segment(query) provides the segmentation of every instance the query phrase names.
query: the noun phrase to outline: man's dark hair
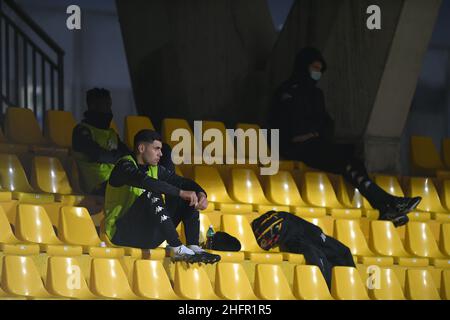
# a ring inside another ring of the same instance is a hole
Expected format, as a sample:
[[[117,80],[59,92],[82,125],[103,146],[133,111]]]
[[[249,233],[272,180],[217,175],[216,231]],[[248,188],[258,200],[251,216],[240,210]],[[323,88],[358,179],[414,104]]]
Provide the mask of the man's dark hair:
[[[97,101],[103,99],[108,98],[110,99],[111,98],[110,91],[106,89],[102,88],[95,88],[88,90],[86,94],[86,100],[88,107],[90,106]]]
[[[142,130],[141,130],[137,133],[136,134],[134,138],[134,148],[136,149],[140,143],[146,142],[148,143],[152,143],[156,140],[157,141],[161,141],[162,143],[162,139],[159,133],[153,130],[148,129],[144,129]]]

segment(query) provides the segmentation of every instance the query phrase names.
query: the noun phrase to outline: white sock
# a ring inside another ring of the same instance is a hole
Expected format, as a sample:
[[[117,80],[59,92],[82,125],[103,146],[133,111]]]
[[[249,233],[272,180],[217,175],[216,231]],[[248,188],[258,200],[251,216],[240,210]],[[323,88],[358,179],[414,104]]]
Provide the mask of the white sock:
[[[187,247],[196,253],[201,253],[205,252],[205,250],[199,246],[197,245],[190,245]]]

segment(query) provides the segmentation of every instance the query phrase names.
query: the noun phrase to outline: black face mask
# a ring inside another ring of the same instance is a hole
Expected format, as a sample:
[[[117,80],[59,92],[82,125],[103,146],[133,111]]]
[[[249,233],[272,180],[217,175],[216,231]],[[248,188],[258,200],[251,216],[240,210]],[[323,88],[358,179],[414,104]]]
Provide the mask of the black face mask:
[[[85,115],[86,119],[86,122],[100,129],[108,129],[110,126],[111,122],[113,118],[113,114],[111,113],[105,113],[93,111],[86,111],[84,115]]]

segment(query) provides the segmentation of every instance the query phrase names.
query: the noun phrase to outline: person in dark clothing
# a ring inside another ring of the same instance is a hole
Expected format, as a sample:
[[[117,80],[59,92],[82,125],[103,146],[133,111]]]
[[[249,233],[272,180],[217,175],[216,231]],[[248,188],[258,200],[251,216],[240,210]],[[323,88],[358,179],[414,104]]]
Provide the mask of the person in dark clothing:
[[[124,155],[130,154],[130,150],[121,140],[117,133],[110,127],[113,116],[112,109],[112,99],[109,91],[102,88],[94,88],[86,92],[86,99],[88,109],[84,114],[84,119],[74,128],[72,136],[72,150],[80,172],[81,184],[84,191],[91,194],[100,195],[104,195],[107,181],[115,163]],[[167,168],[174,170],[173,164],[170,159],[170,148],[167,144],[163,144],[163,149],[165,156],[160,160]]]
[[[355,265],[352,254],[349,248],[337,240],[326,235],[321,228],[299,217],[287,212],[283,212],[269,211],[252,221],[251,225],[257,241],[260,247],[266,251],[275,247],[279,247],[280,251],[301,254],[303,255],[307,264],[318,266],[329,288],[331,288],[332,272],[332,267],[339,266],[355,267]]]
[[[134,138],[134,153],[120,158],[111,173],[106,189],[105,200],[105,231],[111,242],[117,245],[149,249],[157,248],[163,241],[168,241],[168,248],[174,259],[187,259],[191,261],[216,262],[220,260],[220,256],[208,253],[199,246],[199,210],[204,210],[208,204],[206,192],[194,181],[177,175],[172,171],[158,164],[162,156],[162,145],[160,135],[153,130],[140,130]],[[187,246],[182,244],[175,228],[181,221],[184,225]],[[166,204],[163,195],[167,198],[171,196],[173,200],[179,199]]]
[[[396,227],[406,224],[409,220],[406,214],[415,209],[421,200],[421,197],[396,197],[386,192],[370,179],[367,172],[363,161],[355,156],[353,145],[335,143],[333,139],[334,131],[334,122],[326,110],[323,92],[316,85],[327,68],[327,64],[320,52],[314,48],[308,47],[301,50],[296,57],[294,68],[291,77],[280,86],[276,91],[273,98],[270,114],[269,127],[280,129],[280,153],[285,158],[298,160],[313,168],[341,175],[365,197],[373,207],[380,211],[379,220],[391,220]]]

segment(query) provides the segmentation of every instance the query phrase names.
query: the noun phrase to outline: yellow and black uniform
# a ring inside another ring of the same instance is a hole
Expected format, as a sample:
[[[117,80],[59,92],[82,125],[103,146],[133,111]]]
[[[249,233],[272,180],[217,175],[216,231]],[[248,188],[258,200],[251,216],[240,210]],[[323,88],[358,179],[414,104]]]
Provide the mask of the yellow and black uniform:
[[[185,201],[179,197],[180,190],[191,190],[197,192],[205,192],[198,184],[191,180],[179,176],[162,166],[139,165],[133,156],[129,155],[121,158],[115,166],[110,176],[105,195],[105,232],[114,244],[118,245],[149,249],[158,247],[162,242],[167,241],[169,245],[175,247],[181,244],[175,227],[183,220],[186,236],[187,245],[198,245],[199,237],[199,212]],[[162,198],[164,193],[167,201]]]
[[[86,118],[73,129],[72,142],[73,153],[79,169],[82,187],[86,193],[90,193],[103,194],[106,183],[117,160],[123,156],[129,154],[130,152],[124,143],[122,143],[116,132],[107,125],[101,120],[101,114],[90,112],[85,113]]]

